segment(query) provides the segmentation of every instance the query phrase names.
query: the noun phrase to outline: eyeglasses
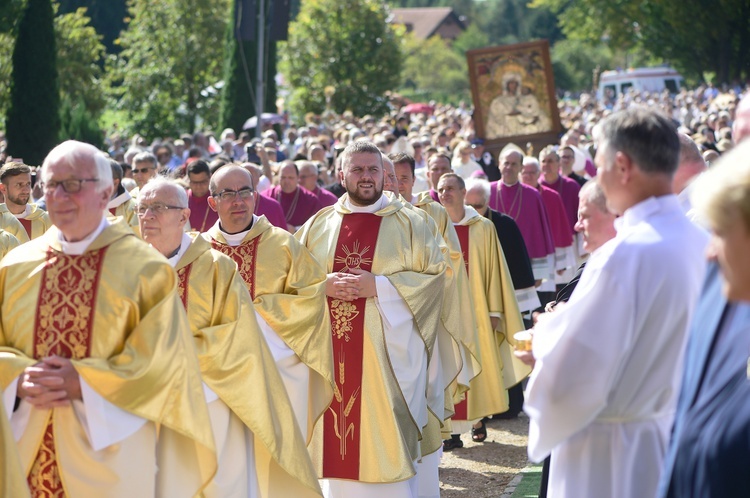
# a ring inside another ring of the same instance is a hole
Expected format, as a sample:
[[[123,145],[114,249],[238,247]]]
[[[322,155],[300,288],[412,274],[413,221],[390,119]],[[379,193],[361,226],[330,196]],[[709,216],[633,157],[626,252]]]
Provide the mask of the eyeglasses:
[[[58,186],[62,186],[64,192],[71,194],[77,193],[81,190],[83,182],[98,182],[99,178],[94,178],[92,179],[69,179],[61,181],[55,181],[51,180],[43,183],[43,188],[46,193],[52,193],[56,190]]]
[[[255,192],[253,188],[247,187],[236,191],[227,189],[212,195],[212,197],[219,199],[223,201],[228,202],[235,200],[238,196],[241,200],[245,200],[251,197]]]
[[[164,214],[170,209],[179,210],[186,209],[185,207],[168,205],[161,203],[156,203],[149,205],[139,204],[136,210],[139,217],[145,216],[148,210],[151,210],[154,214],[158,216]]]
[[[133,173],[146,173],[150,170],[154,169],[156,168],[147,167],[146,168],[134,169],[133,168]]]

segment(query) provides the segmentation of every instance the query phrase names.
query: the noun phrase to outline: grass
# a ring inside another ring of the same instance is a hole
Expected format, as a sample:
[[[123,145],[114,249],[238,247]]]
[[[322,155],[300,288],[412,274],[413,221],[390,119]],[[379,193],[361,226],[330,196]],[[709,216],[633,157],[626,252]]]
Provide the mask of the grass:
[[[541,464],[529,467],[523,470],[523,475],[522,479],[511,496],[511,498],[537,498],[541,480],[542,468]]]

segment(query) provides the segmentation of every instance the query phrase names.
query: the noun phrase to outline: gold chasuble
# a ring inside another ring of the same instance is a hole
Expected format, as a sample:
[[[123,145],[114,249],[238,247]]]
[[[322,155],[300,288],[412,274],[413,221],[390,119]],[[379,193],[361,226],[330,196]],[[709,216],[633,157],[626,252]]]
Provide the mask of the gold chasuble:
[[[468,219],[455,227],[461,246],[473,299],[482,363],[482,372],[472,380],[465,401],[457,405],[454,420],[476,420],[489,415],[508,411],[508,400],[506,390],[524,379],[532,370],[514,357],[513,352],[515,344],[513,334],[524,329],[509,271],[492,222],[476,213],[472,208],[466,207]],[[498,330],[492,330],[490,314],[499,315]]]
[[[52,225],[47,213],[35,204],[29,204],[30,210],[30,214],[24,219],[16,218],[24,229],[23,231],[14,231],[15,224],[9,223],[7,229],[4,225],[6,224],[6,217],[15,217],[8,209],[6,204],[0,204],[0,217],[2,217],[1,225],[18,239],[20,243],[24,243],[30,240],[35,239],[45,233]]]
[[[463,345],[462,328],[460,313],[463,311],[460,304],[458,287],[462,285],[468,297],[468,280],[464,272],[456,272],[453,268],[454,252],[446,243],[435,220],[424,209],[418,209],[399,196],[400,200],[405,206],[421,216],[436,240],[447,265],[446,269],[445,286],[441,320],[437,338],[444,381],[440,387],[444,392],[442,413],[429,405],[429,389],[428,393],[428,405],[430,409],[428,423],[424,429],[420,443],[422,457],[431,454],[442,448],[443,437],[441,433],[449,423],[448,419],[454,415],[454,402],[460,401],[463,393],[469,389],[469,380],[481,370],[479,363],[470,350]],[[455,231],[449,220],[447,225],[458,247]],[[467,319],[473,326],[467,331],[474,332],[473,317],[467,310]],[[462,370],[472,371],[470,375],[459,375]],[[461,253],[457,252],[457,260],[462,265]],[[464,358],[468,362],[464,366]],[[434,389],[439,386],[429,386]],[[457,277],[462,280],[457,282]]]
[[[45,410],[30,408],[26,428],[17,445],[33,496],[54,497],[104,496],[113,497],[166,495],[167,490],[181,490],[182,495],[199,495],[216,471],[215,451],[196,356],[185,314],[176,291],[176,274],[161,256],[134,236],[126,226],[118,224],[105,227],[81,256],[62,253],[57,228],[9,253],[0,264],[0,387],[5,390],[29,366],[51,354],[69,358],[83,382],[109,403],[147,421],[136,433],[100,450],[93,450],[78,400],[68,406]],[[189,475],[173,474],[189,470]]]
[[[0,228],[0,259],[6,255],[10,250],[16,247],[20,244],[17,238],[8,232]]]
[[[255,466],[262,497],[287,497],[320,496],[321,492],[309,457],[304,439],[298,428],[291,405],[271,354],[259,328],[250,296],[233,260],[213,249],[208,241],[196,234],[193,241],[176,266],[178,277],[178,291],[186,308],[198,355],[203,380],[220,398],[253,434]]]
[[[422,192],[418,196],[414,206],[427,213],[435,222],[442,237],[450,252],[450,264],[455,276],[455,282],[446,298],[443,313],[444,321],[448,330],[456,330],[462,345],[468,353],[467,357],[472,363],[474,376],[478,375],[481,370],[481,355],[478,345],[473,302],[466,273],[458,271],[464,264],[463,255],[456,231],[445,208],[433,200],[428,192]],[[463,393],[468,390],[468,385],[458,382],[453,389],[453,396],[456,403],[463,399]]]
[[[133,230],[136,235],[140,235],[140,231],[136,209],[136,202],[132,197],[114,208],[107,209],[108,219],[111,223],[115,223],[119,221],[123,222]]]
[[[325,306],[325,289],[326,275],[320,265],[304,247],[285,230],[272,226],[263,215],[256,219],[241,244],[235,247],[228,245],[219,228],[219,221],[203,235],[211,244],[212,248],[230,257],[237,265],[239,272],[249,291],[256,311],[310,370],[309,403],[307,429],[304,435],[308,443],[316,422],[331,403],[333,396],[333,365],[330,334],[330,325]]]
[[[398,373],[411,366],[391,363],[397,358],[389,349],[377,297],[345,302],[328,298],[336,363],[336,397],[325,417],[317,424],[310,452],[319,477],[373,483],[387,483],[407,480],[415,475],[414,461],[419,457],[419,441],[423,427],[416,422],[399,384]],[[360,268],[386,278],[395,289],[411,315],[416,333],[411,328],[402,332],[416,335],[421,353],[430,359],[440,323],[440,306],[443,299],[446,264],[434,237],[425,222],[388,192],[383,207],[373,213],[352,213],[347,207],[348,195],[344,195],[335,205],[321,209],[295,235],[330,272]],[[420,395],[427,392],[426,384],[418,387]]]
[[[29,497],[29,489],[27,484],[20,464],[17,449],[9,425],[2,399],[0,396],[0,496],[11,498],[24,498]]]

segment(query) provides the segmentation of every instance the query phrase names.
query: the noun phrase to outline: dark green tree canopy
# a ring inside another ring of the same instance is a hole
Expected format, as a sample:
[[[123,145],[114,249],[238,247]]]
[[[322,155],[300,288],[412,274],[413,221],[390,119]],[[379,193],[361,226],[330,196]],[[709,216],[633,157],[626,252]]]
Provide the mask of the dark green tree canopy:
[[[28,164],[39,165],[46,155],[57,143],[60,124],[59,117],[59,99],[56,46],[54,27],[54,13],[51,0],[28,0],[18,26],[18,33],[12,58],[13,66],[10,107],[6,121],[9,152],[14,156],[23,158]]]
[[[332,107],[337,112],[351,110],[356,115],[381,114],[387,110],[386,92],[395,89],[399,83],[402,60],[398,36],[393,27],[385,22],[389,13],[380,1],[374,0],[306,0],[302,5],[296,20],[290,24],[289,39],[282,51],[281,71],[292,90],[289,107],[298,116],[308,112],[321,113],[325,108],[325,98],[324,89],[329,86],[335,87],[335,93],[332,98]]]

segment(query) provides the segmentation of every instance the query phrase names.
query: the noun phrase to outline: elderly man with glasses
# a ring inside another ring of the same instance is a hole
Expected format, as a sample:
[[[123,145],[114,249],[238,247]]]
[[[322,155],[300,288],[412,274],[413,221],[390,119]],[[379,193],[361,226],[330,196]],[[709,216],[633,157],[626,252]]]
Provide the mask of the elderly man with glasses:
[[[0,266],[0,382],[6,413],[16,431],[15,438],[32,496],[183,496],[199,495],[216,470],[215,451],[195,353],[184,312],[178,296],[176,275],[163,258],[140,241],[124,223],[109,224],[105,212],[113,187],[111,167],[105,156],[91,145],[68,140],[52,150],[43,163],[41,177],[52,226],[44,235],[7,254]]]
[[[141,191],[138,212],[143,238],[168,259],[177,272],[179,296],[186,311],[195,342],[217,451],[218,472],[204,494],[208,497],[241,496],[315,496],[320,493],[316,477],[301,434],[296,428],[295,416],[272,356],[259,328],[250,296],[234,262],[228,257],[213,249],[208,241],[197,234],[185,234],[184,229],[189,217],[188,197],[183,187],[171,179],[157,178],[147,183]]]
[[[226,165],[211,176],[209,205],[218,213],[219,221],[203,235],[213,248],[231,257],[236,263],[253,300],[258,322],[271,350],[292,403],[299,426],[307,442],[312,435],[313,425],[328,407],[333,396],[333,361],[329,321],[326,309],[325,284],[327,274],[306,248],[286,231],[270,224],[265,216],[256,216],[254,210],[256,193],[250,173],[239,165]]]

